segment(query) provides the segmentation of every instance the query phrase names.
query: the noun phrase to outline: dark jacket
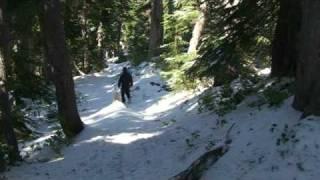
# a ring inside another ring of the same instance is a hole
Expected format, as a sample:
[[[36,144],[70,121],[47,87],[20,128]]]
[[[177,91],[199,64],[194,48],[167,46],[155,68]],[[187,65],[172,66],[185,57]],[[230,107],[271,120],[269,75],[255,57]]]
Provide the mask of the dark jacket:
[[[123,71],[118,81],[118,87],[120,87],[126,89],[130,88],[133,84],[133,80],[131,74],[127,71]]]

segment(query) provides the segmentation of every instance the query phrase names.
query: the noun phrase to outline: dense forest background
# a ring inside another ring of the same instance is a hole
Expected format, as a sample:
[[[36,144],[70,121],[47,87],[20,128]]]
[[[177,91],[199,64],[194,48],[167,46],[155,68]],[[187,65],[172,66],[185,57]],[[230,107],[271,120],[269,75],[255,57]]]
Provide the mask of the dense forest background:
[[[222,103],[223,109],[218,109],[221,114],[243,100],[245,96],[258,90],[254,85],[261,81],[257,75],[260,69],[271,68],[271,76],[280,82],[282,77],[289,77],[289,82],[268,89],[265,93],[274,104],[291,95],[295,95],[294,108],[304,112],[304,117],[311,114],[320,115],[319,50],[320,23],[318,23],[320,2],[309,0],[304,1],[290,0],[175,0],[80,0],[76,1],[68,0],[63,1],[55,0],[0,0],[0,106],[1,110],[0,169],[4,168],[5,164],[20,160],[17,142],[28,139],[32,133],[25,125],[26,120],[22,110],[26,105],[24,100],[29,99],[47,104],[57,104],[55,115],[60,122],[64,133],[71,138],[84,128],[78,114],[72,76],[98,72],[105,68],[106,58],[117,58],[117,62],[130,61],[134,66],[144,62],[155,62],[163,71],[163,78],[167,79],[170,86],[175,90],[188,89],[195,89],[199,86],[223,86],[225,96],[232,96],[232,101]],[[247,83],[247,89],[236,94],[229,94],[230,84],[237,79]],[[199,101],[206,109],[217,110],[211,96],[207,94]]]

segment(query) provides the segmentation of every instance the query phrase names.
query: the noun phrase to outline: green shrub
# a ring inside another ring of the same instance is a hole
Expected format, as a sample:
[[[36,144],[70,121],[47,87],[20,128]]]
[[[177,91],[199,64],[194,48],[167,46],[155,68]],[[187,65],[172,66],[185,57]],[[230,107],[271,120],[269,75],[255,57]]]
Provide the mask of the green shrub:
[[[4,157],[8,157],[7,150],[6,152],[7,147],[4,143],[3,145],[0,141],[0,172],[1,172],[5,171],[6,163],[7,165],[6,158]]]
[[[215,113],[220,116],[223,116],[233,110],[236,109],[237,105],[243,101],[245,97],[254,92],[253,82],[252,84],[250,80],[241,80],[241,79],[236,83],[232,83],[230,84],[212,88],[203,93],[203,95],[198,99],[199,106],[198,108],[199,112],[210,111],[216,112]]]
[[[64,134],[62,130],[57,130],[54,135],[53,135],[48,139],[45,141],[45,145],[46,145],[52,148],[52,149],[56,154],[61,155],[61,151],[63,147],[70,144],[70,139],[67,138],[65,134]]]
[[[188,54],[184,53],[173,57],[165,58],[165,64],[163,69],[165,69],[161,72],[161,76],[165,79],[168,80],[168,84],[174,89],[176,90],[189,89],[195,89],[199,81],[195,78],[191,78],[186,74],[187,70],[191,65],[196,55],[194,54]]]
[[[285,91],[281,91],[271,88],[267,88],[264,92],[263,90],[263,94],[267,101],[269,105],[269,106],[273,106],[278,107],[282,104],[284,100],[288,98],[290,95],[289,93]]]
[[[231,95],[229,96],[224,96],[227,95],[229,90],[228,90],[224,87],[219,91],[214,93],[212,92],[207,92],[202,96],[200,98],[198,102],[199,104],[198,112],[208,111],[212,111],[216,113],[220,116],[222,116],[231,111],[234,109],[235,109],[236,105]]]
[[[215,99],[212,92],[208,92],[204,94],[200,97],[200,98],[198,102],[199,103],[199,107],[198,110],[200,113],[206,110],[211,111],[213,111],[215,106],[214,101]]]
[[[190,38],[191,38],[195,20],[199,17],[199,10],[195,6],[192,1],[187,1],[184,3],[176,6],[175,12],[171,13],[165,13],[163,18],[164,32],[164,47],[163,51],[166,57],[173,57],[180,54],[184,52],[188,49]]]
[[[268,104],[270,108],[271,107],[278,107],[288,98],[293,95],[294,91],[294,86],[295,88],[294,81],[291,79],[283,79],[278,81],[274,81],[274,79],[269,80],[265,82],[266,86],[255,88],[258,93],[258,100],[254,101],[249,104],[250,107],[259,107],[265,104]]]

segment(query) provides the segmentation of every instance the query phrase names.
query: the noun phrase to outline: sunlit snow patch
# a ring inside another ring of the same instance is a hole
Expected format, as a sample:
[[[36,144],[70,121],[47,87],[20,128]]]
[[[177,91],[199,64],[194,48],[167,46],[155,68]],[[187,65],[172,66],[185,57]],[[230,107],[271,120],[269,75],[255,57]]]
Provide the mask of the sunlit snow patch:
[[[153,133],[122,133],[117,135],[111,136],[107,136],[105,139],[105,141],[110,143],[125,144],[129,144],[138,140],[144,139],[148,139],[161,134],[161,132],[155,132]]]
[[[265,76],[270,74],[271,72],[271,68],[266,68],[261,70],[258,72],[258,76],[259,75]]]
[[[116,135],[110,136],[97,136],[92,138],[88,140],[86,140],[78,144],[78,145],[84,143],[92,143],[100,141],[103,141],[108,143],[125,144],[129,144],[136,141],[144,139],[148,139],[159,135],[163,132],[155,132],[151,133],[121,133]]]

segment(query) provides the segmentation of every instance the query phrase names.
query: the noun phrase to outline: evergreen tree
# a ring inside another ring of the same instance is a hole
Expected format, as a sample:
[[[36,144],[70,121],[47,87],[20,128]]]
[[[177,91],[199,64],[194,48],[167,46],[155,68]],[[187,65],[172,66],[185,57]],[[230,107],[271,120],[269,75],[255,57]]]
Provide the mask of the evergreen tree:
[[[51,71],[49,72],[54,84],[56,89],[56,93],[58,109],[59,119],[63,129],[66,135],[71,137],[81,132],[84,127],[82,122],[79,116],[76,103],[76,98],[74,90],[74,83],[72,78],[72,74],[70,61],[66,46],[65,37],[64,27],[62,22],[61,9],[61,5],[59,0],[42,0],[43,14],[42,30],[44,34],[45,42],[45,46],[47,58],[47,61]]]
[[[130,9],[128,13],[128,17],[124,23],[124,27],[123,32],[124,30],[123,38],[125,47],[128,52],[129,60],[132,60],[135,65],[145,60],[148,56],[148,50],[150,30],[150,21],[149,21],[151,5],[150,1],[137,0],[135,1],[129,1],[129,5]]]
[[[6,0],[0,0],[0,130],[4,135],[4,137],[9,148],[9,156],[10,160],[14,161],[20,159],[18,145],[14,131],[12,123],[11,109],[11,105],[9,101],[9,97],[7,89],[7,68],[6,68],[9,63],[10,57],[9,50],[10,52],[9,39],[9,30],[7,24],[7,16],[6,12],[7,4]]]
[[[151,25],[149,43],[149,50],[148,55],[150,58],[159,56],[161,52],[160,50],[160,46],[163,42],[163,5],[162,0],[152,0],[151,19]]]
[[[201,12],[194,26],[194,27],[191,40],[190,41],[188,49],[188,53],[192,53],[196,52],[198,45],[200,41],[201,35],[205,25],[206,17],[205,18],[206,10],[206,2],[201,2],[200,7],[200,12]]]
[[[43,61],[44,54],[41,35],[39,27],[38,8],[37,3],[28,0],[22,1],[13,0],[8,2],[8,11],[9,17],[8,22],[10,27],[11,40],[10,49],[14,49],[11,52],[11,61],[8,65],[8,88],[13,91],[13,95],[19,104],[21,97],[34,99],[45,99],[49,101],[51,93],[46,82],[46,70]]]
[[[165,57],[171,57],[178,56],[182,54],[187,52],[192,38],[192,32],[199,16],[200,16],[198,4],[194,1],[189,1],[181,0],[174,3],[169,1],[165,4],[164,19],[164,46],[163,53]]]
[[[272,70],[271,75],[275,77],[291,76],[295,75],[296,67],[297,50],[295,46],[298,30],[297,25],[298,27],[299,23],[300,16],[297,10],[296,5],[292,4],[292,1],[286,0],[280,0],[280,9],[278,15],[277,23],[272,44],[272,66],[271,64]]]
[[[312,114],[316,115],[320,115],[320,80],[319,76],[320,62],[319,50],[320,38],[319,40],[320,32],[320,25],[319,21],[320,15],[319,8],[320,10],[320,1],[315,1],[309,0],[303,1],[293,0],[295,1],[290,1],[291,7],[294,7],[296,16],[290,16],[293,22],[299,22],[293,31],[297,32],[297,37],[294,45],[297,51],[296,61],[297,65],[296,78],[296,90],[294,102],[293,106],[297,109],[304,112],[307,115]],[[289,60],[294,63],[293,59]]]
[[[263,56],[259,58],[269,59],[269,51],[271,48],[271,41],[275,24],[274,18],[278,9],[278,5],[275,0],[266,2],[261,0],[255,1],[222,1],[207,0],[207,4],[205,17],[207,18],[207,23],[203,32],[202,38],[202,42],[199,49],[199,57],[189,72],[198,77],[214,77],[215,85],[219,85],[231,82],[234,79],[241,75],[250,74],[257,58],[257,56]]]

